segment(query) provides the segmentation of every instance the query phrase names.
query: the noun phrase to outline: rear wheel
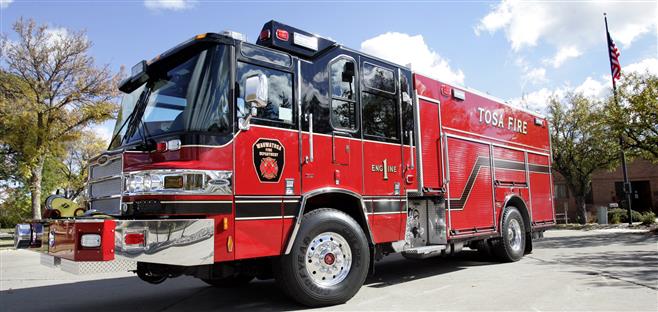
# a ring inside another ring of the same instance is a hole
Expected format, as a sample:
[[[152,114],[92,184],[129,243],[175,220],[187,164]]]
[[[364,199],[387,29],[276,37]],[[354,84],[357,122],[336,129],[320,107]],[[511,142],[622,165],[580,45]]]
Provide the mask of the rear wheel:
[[[501,232],[502,238],[498,239],[494,247],[494,251],[500,260],[507,262],[512,262],[520,260],[524,254],[526,241],[526,234],[523,219],[517,208],[509,205],[504,212]]]
[[[275,266],[275,278],[283,290],[291,297],[302,304],[315,307],[344,303],[356,294],[364,282],[367,275],[370,255],[368,243],[365,235],[358,223],[348,215],[335,209],[322,208],[310,212],[304,216],[297,236],[290,254],[281,256]]]

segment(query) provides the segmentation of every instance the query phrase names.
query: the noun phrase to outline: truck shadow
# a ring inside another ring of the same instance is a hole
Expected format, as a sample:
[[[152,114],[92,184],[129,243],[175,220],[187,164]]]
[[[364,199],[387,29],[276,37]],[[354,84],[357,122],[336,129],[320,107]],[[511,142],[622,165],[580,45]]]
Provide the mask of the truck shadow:
[[[142,311],[172,311],[247,310],[298,310],[304,308],[285,296],[273,280],[256,281],[240,288],[213,288],[194,278],[184,277],[168,280],[158,285],[150,285],[141,281],[136,277],[125,277],[19,289],[9,290],[0,292],[0,302],[2,302],[2,311],[57,311],[61,310],[72,311],[117,311],[121,310]],[[398,255],[392,255],[377,263],[375,275],[368,277],[363,287],[381,288],[461,270],[470,266],[485,265],[478,253],[471,251],[465,251],[460,255],[444,259],[408,260]]]
[[[571,268],[570,272],[591,276],[598,276],[602,278],[591,279],[589,283],[596,287],[607,287],[605,286],[636,288],[640,286],[658,290],[658,252],[656,248],[658,241],[658,236],[645,233],[605,233],[601,234],[548,238],[537,242],[534,248],[543,249],[553,249],[564,251],[555,260],[547,261],[533,255],[529,256],[545,265],[558,265],[564,268]],[[649,251],[633,248],[634,246],[653,244],[655,250]],[[624,250],[610,251],[610,245],[623,246]],[[605,252],[600,252],[597,247],[607,247]]]

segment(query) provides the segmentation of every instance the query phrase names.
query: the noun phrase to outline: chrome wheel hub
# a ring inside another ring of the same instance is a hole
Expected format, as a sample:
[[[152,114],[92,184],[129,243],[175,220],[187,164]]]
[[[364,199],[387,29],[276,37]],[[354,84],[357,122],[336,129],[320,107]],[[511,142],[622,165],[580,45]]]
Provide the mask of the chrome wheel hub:
[[[346,240],[339,234],[332,232],[325,232],[316,236],[309,245],[306,252],[305,265],[307,273],[316,284],[322,286],[332,286],[338,284],[346,278],[350,270],[352,262],[352,256],[350,247]]]
[[[512,219],[509,224],[507,231],[507,239],[511,248],[515,251],[520,251],[523,237],[521,236],[523,235],[520,224],[516,219]]]

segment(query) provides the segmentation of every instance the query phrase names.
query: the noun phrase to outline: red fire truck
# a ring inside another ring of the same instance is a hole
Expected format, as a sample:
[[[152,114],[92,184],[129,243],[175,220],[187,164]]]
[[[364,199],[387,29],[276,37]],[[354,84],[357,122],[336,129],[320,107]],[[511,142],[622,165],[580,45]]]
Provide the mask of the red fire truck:
[[[411,259],[453,254],[465,247],[490,252],[502,261],[516,261],[532,250],[532,241],[555,223],[552,195],[551,152],[547,119],[481,93],[414,73],[408,68],[342,46],[333,41],[272,20],[264,25],[255,45],[247,42],[236,32],[201,34],[148,61],[140,61],[119,88],[125,93],[109,150],[92,161],[89,172],[86,212],[82,216],[27,222],[16,227],[16,247],[41,251],[42,263],[74,272],[133,270],[145,282],[156,283],[181,275],[193,275],[214,286],[229,286],[274,277],[288,295],[304,305],[318,306],[344,303],[357,293],[369,272],[374,272],[374,262],[389,253],[399,253]]]

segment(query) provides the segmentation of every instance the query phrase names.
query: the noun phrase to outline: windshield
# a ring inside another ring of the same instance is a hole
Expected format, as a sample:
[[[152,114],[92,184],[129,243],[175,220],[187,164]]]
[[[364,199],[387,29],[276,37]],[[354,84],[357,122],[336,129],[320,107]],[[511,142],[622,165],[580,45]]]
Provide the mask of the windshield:
[[[117,136],[112,143],[110,149],[144,140],[177,133],[188,133],[193,132],[211,135],[225,134],[231,131],[231,114],[228,96],[230,84],[230,62],[228,49],[223,45],[214,45],[190,53],[186,53],[176,61],[154,68],[149,81],[129,94],[124,95],[114,132]],[[144,97],[145,103],[139,104],[140,97]],[[136,107],[143,108],[143,111],[134,111]]]

